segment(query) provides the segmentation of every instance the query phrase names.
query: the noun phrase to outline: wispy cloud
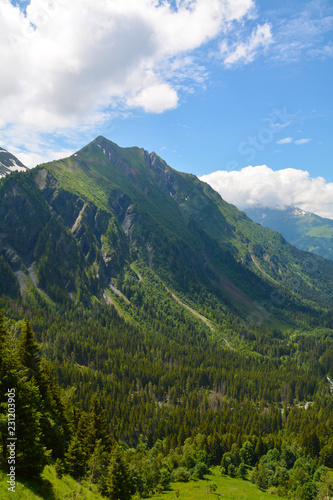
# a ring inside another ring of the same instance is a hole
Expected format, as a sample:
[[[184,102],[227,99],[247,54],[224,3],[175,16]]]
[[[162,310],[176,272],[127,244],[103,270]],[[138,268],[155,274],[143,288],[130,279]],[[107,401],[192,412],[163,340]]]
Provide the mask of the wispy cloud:
[[[308,138],[301,138],[303,139],[296,140],[295,143],[297,145],[301,145],[306,144],[310,142],[311,142],[312,139]]]
[[[303,138],[296,140],[290,137],[286,137],[275,142],[280,145],[286,144],[290,144],[293,143],[297,145],[301,145],[306,144],[312,141],[312,139],[308,138]]]
[[[220,49],[224,64],[227,68],[239,63],[247,64],[253,61],[257,55],[259,51],[267,49],[272,42],[271,24],[265,23],[264,25],[258,26],[255,29],[247,40],[243,42],[233,43],[230,45],[225,41],[221,43]]]
[[[288,144],[293,142],[293,139],[291,137],[287,137],[285,138],[284,138],[280,140],[277,141],[277,144]]]
[[[289,64],[302,60],[325,59],[333,57],[333,44],[332,40],[333,20],[333,7],[326,0],[311,0],[300,4],[295,8],[287,4],[282,5],[278,10],[270,12],[271,16],[270,22],[255,27],[250,35],[244,26],[244,30],[239,32],[236,41],[232,32],[228,39],[223,40],[220,46],[221,55],[225,66],[229,68],[242,64],[248,64],[261,54],[266,54],[266,62],[271,62]]]
[[[273,32],[275,43],[271,50],[270,57],[276,61],[286,63],[290,63],[298,61],[302,59],[323,59],[333,57],[333,46],[331,38],[333,27],[333,11],[332,6],[327,1],[314,1],[306,2],[302,5],[303,9],[295,14],[290,18],[281,17],[276,19],[274,26]]]

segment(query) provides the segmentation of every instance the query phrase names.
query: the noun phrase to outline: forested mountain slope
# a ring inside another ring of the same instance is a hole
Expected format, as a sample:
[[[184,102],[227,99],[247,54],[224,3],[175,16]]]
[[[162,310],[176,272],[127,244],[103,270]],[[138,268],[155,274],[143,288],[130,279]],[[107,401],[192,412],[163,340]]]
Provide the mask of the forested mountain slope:
[[[292,247],[281,235],[255,223],[194,176],[175,171],[154,153],[137,148],[121,148],[101,136],[69,158],[41,165],[24,173],[13,173],[0,180],[0,304],[5,316],[0,323],[0,368],[4,385],[10,372],[13,383],[22,388],[22,398],[18,402],[22,430],[26,410],[38,436],[26,440],[20,458],[24,475],[30,447],[35,445],[38,461],[33,471],[37,476],[48,459],[55,461],[75,478],[87,478],[110,498],[116,464],[121,463],[131,492],[146,496],[158,488],[166,488],[172,479],[181,481],[203,476],[209,465],[222,465],[225,473],[244,476],[256,465],[253,480],[260,488],[273,487],[300,500],[315,498],[324,480],[325,466],[333,466],[332,405],[331,382],[333,374],[332,262]],[[6,438],[6,393],[1,394],[2,440]],[[51,366],[59,386],[52,379]],[[35,344],[33,330],[41,347]]]
[[[254,221],[259,223],[264,226],[279,232],[285,237],[287,241],[298,248],[315,253],[333,261],[333,220],[321,217],[313,213],[305,211],[294,206],[290,206],[280,210],[258,207],[246,210],[247,215]]]
[[[333,298],[331,283],[333,276],[333,263],[319,257],[299,251],[290,245],[278,234],[252,222],[245,214],[223,201],[215,191],[192,175],[175,171],[156,155],[137,148],[122,148],[100,136],[96,140],[69,158],[40,166],[23,174],[14,174],[2,180],[0,194],[2,272],[6,274],[6,290],[0,290],[12,296],[25,295],[33,289],[38,290],[41,298],[58,303],[70,302],[90,304],[93,297],[101,298],[119,288],[133,306],[130,296],[140,293],[139,267],[143,273],[153,273],[172,291],[200,313],[215,302],[225,312],[235,311],[243,317],[253,313],[259,317],[266,315],[258,305],[268,301],[274,304],[268,315],[282,309],[287,302],[290,308],[307,308],[326,311],[331,305]]]

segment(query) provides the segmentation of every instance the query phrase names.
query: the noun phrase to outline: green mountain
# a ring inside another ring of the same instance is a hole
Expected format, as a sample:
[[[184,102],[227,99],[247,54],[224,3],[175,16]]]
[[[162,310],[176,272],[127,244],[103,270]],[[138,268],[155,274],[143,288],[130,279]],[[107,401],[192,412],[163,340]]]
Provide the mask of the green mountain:
[[[71,157],[38,166],[25,172],[14,172],[0,180],[0,309],[0,413],[0,448],[2,477],[8,474],[8,395],[15,393],[16,429],[20,441],[16,464],[17,476],[36,478],[37,485],[24,482],[24,489],[32,488],[44,498],[84,495],[88,488],[112,498],[146,497],[169,487],[170,481],[202,480],[211,466],[222,466],[227,484],[233,476],[248,477],[261,489],[293,498],[314,500],[320,491],[332,487],[324,466],[333,467],[332,407],[333,349],[332,281],[333,262],[291,246],[281,235],[254,222],[193,175],[177,172],[155,154],[139,148],[122,148],[100,136]],[[62,473],[69,474],[81,483],[74,487]]]
[[[300,209],[296,207],[291,206],[281,210],[258,207],[246,210],[247,215],[254,221],[259,223],[273,230],[281,233],[288,242],[300,249],[320,255],[328,259],[333,260],[333,220],[321,217],[315,214]]]
[[[0,178],[11,173],[15,171],[26,171],[27,169],[17,158],[3,148],[0,148]]]
[[[14,297],[37,293],[40,300],[52,303],[80,303],[88,305],[94,300],[106,300],[115,304],[121,298],[130,314],[135,318],[143,287],[142,276],[154,276],[163,295],[185,302],[187,306],[215,321],[216,309],[245,318],[254,317],[260,322],[276,317],[289,323],[290,310],[306,307],[318,312],[332,306],[333,296],[331,282],[333,275],[333,263],[311,254],[302,252],[288,244],[281,235],[252,222],[245,214],[226,202],[210,187],[192,175],[175,171],[154,153],[137,148],[121,148],[101,136],[67,159],[41,165],[23,174],[14,174],[3,179],[0,186],[0,221],[2,272],[7,276],[1,291]]]

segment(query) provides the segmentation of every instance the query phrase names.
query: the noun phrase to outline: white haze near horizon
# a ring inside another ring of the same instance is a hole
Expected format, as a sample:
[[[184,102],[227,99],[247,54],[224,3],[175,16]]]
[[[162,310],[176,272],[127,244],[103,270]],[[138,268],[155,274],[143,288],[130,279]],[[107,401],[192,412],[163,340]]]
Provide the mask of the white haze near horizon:
[[[241,210],[245,210],[259,206],[266,208],[283,209],[291,205],[298,207],[306,211],[314,213],[322,217],[333,219],[333,183],[328,182],[322,177],[311,178],[307,171],[290,168],[283,169],[275,171],[265,165],[258,166],[248,166],[238,171],[217,171],[199,178],[207,183],[222,196],[224,200],[235,205]]]

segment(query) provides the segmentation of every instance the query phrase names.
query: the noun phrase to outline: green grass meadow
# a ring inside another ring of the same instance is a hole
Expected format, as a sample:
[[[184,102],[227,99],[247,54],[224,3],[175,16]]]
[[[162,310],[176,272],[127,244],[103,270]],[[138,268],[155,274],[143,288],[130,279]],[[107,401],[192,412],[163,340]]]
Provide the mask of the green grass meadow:
[[[178,498],[180,500],[210,500],[224,499],[237,500],[277,500],[282,498],[275,495],[260,490],[251,481],[235,478],[231,478],[225,475],[221,475],[219,468],[216,467],[211,469],[212,473],[203,480],[191,481],[187,483],[172,483],[171,488],[167,491],[153,496],[151,500],[173,500]],[[209,486],[214,482],[217,487],[216,491],[212,493]]]
[[[218,468],[212,468],[212,473],[203,480],[191,481],[184,483],[179,482],[171,484],[170,488],[166,491],[148,498],[152,500],[174,500],[178,498],[180,500],[216,500],[220,499],[241,500],[277,500],[281,497],[261,491],[253,484],[249,481],[227,476],[222,476]],[[0,470],[0,500],[64,500],[68,499],[85,500],[103,500],[103,497],[95,489],[94,485],[90,485],[85,481],[79,483],[68,475],[64,475],[61,479],[56,478],[54,467],[50,466],[46,466],[43,473],[43,483],[39,483],[32,481],[24,481],[20,480],[16,481],[15,493],[8,491],[7,478],[4,472]],[[215,484],[217,487],[215,492],[211,492],[210,485]],[[138,498],[134,496],[133,500]]]
[[[103,500],[103,497],[96,491],[94,485],[91,490],[85,480],[79,483],[70,476],[65,474],[60,480],[56,476],[54,467],[46,466],[42,474],[43,482],[31,481],[24,481],[20,479],[16,481],[15,493],[8,490],[7,478],[4,472],[0,470],[0,500],[7,500],[65,500],[69,499],[84,500]]]

